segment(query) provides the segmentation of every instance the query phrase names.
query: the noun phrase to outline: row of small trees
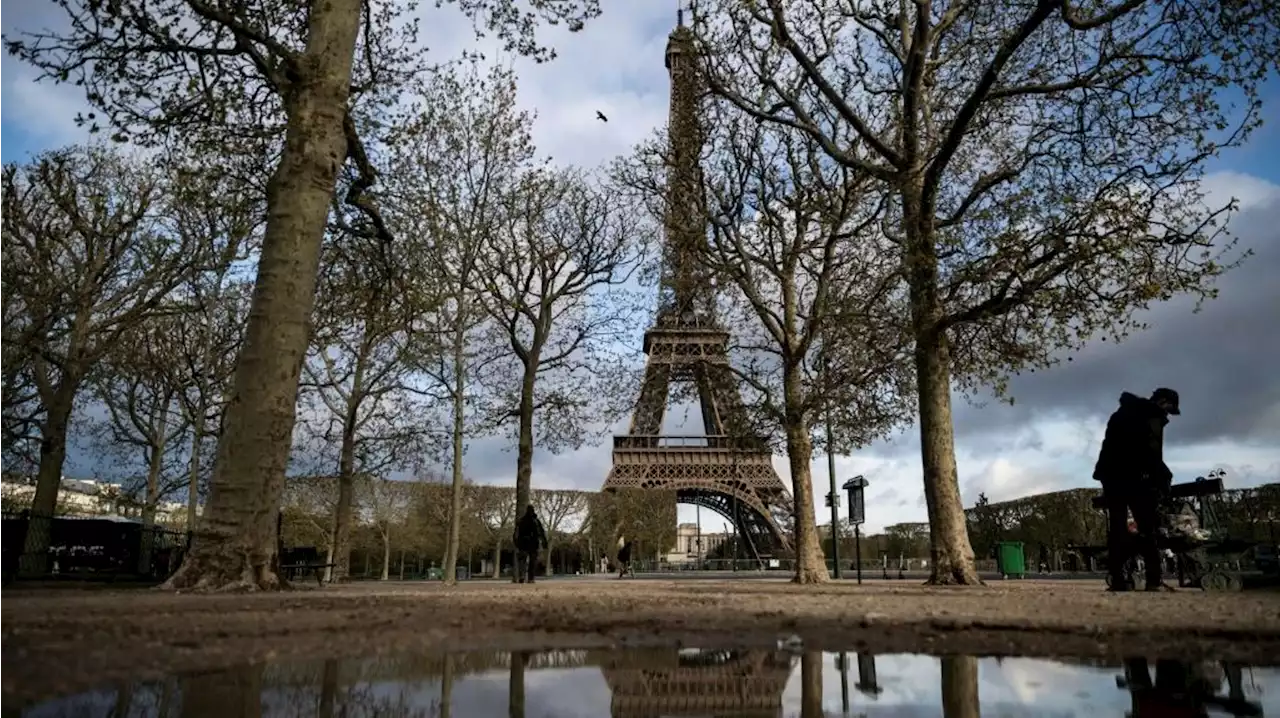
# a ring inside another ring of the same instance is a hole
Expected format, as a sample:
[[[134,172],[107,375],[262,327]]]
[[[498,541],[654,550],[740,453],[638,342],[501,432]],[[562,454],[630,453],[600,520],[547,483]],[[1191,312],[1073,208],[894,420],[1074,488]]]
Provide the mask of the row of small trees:
[[[698,196],[672,196],[665,183],[672,162],[665,140],[618,163],[605,189],[537,161],[509,74],[429,65],[416,41],[416,20],[399,4],[274,2],[214,10],[198,0],[65,5],[70,29],[25,35],[7,45],[53,80],[78,83],[119,139],[198,158],[204,197],[221,196],[225,181],[252,207],[246,243],[257,262],[242,337],[217,402],[222,405],[206,512],[195,544],[171,587],[271,586],[274,511],[293,456],[297,427],[320,415],[324,460],[338,468],[335,542],[340,556],[351,523],[355,476],[382,473],[442,434],[451,470],[451,558],[456,558],[463,498],[462,454],[469,435],[509,426],[517,446],[516,505],[529,501],[534,440],[593,425],[580,414],[599,405],[574,391],[620,363],[603,358],[634,325],[618,288],[636,265],[654,218],[709,226],[696,258],[724,292],[723,319],[736,332],[735,364],[757,419],[752,431],[776,438],[791,460],[798,580],[826,581],[813,511],[813,429],[825,421],[839,450],[869,442],[915,416],[921,433],[924,490],[931,528],[933,581],[978,581],[960,499],[950,407],[952,387],[1000,392],[1012,372],[1049,364],[1095,337],[1119,338],[1141,325],[1138,311],[1180,293],[1211,297],[1213,281],[1240,258],[1221,226],[1230,206],[1205,206],[1197,181],[1208,157],[1239,142],[1258,124],[1257,86],[1275,66],[1278,22],[1265,2],[703,2],[684,38],[708,95],[702,109],[701,186],[676,188]],[[130,326],[195,291],[179,287],[238,264],[206,237],[185,250],[162,231],[155,258],[177,262],[170,279],[60,318],[67,337],[97,327],[82,362],[50,362],[52,325],[30,309],[39,302],[5,299],[23,336],[12,392],[5,372],[5,425],[39,426],[40,482],[36,507],[53,507],[67,421],[82,381],[45,382],[51,365],[88,373]],[[540,19],[577,30],[600,10],[595,2],[482,0],[457,5],[512,50],[548,60],[535,35]],[[82,296],[53,281],[63,275],[134,288],[98,266],[102,253],[41,260],[84,227],[48,232],[15,259],[35,268],[26,282],[33,296]],[[396,429],[395,419],[443,403],[445,432]],[[299,388],[317,401],[298,422]],[[104,199],[85,206],[109,218],[117,205]],[[15,171],[19,197],[31,181]]]

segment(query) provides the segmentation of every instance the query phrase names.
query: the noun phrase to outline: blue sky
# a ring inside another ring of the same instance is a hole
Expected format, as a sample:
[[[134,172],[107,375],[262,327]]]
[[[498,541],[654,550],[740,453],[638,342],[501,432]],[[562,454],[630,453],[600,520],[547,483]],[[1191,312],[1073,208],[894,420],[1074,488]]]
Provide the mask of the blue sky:
[[[1222,346],[1210,337],[1212,329],[1272,319],[1280,300],[1268,307],[1268,299],[1244,301],[1259,295],[1230,276],[1223,283],[1223,299],[1193,318],[1185,309],[1159,314],[1150,333],[1123,347],[1093,347],[1088,354],[1098,367],[1122,367],[1088,375],[1080,366],[1046,372],[1014,384],[1023,396],[1042,398],[1019,407],[957,405],[956,416],[962,494],[970,502],[980,490],[996,501],[1045,490],[1092,485],[1088,477],[1102,425],[1121,389],[1149,392],[1153,381],[1186,388],[1184,399],[1195,411],[1213,401],[1237,406],[1247,392],[1268,402],[1242,439],[1182,431],[1189,421],[1169,427],[1170,459],[1182,481],[1222,464],[1244,485],[1280,479],[1280,452],[1275,441],[1258,438],[1280,424],[1280,380],[1273,378],[1246,390],[1221,384],[1201,390],[1190,387],[1214,360],[1180,361],[1188,343]],[[662,53],[674,16],[673,3],[606,3],[606,14],[580,35],[557,31],[547,34],[561,57],[543,66],[517,60],[521,103],[538,114],[534,137],[541,151],[562,162],[594,167],[626,151],[667,121],[667,82]],[[1215,197],[1244,196],[1250,199],[1239,226],[1249,228],[1251,246],[1260,247],[1259,260],[1280,243],[1274,232],[1280,224],[1280,84],[1273,80],[1264,90],[1274,122],[1259,129],[1246,147],[1228,151],[1208,166]],[[84,105],[74,88],[31,84],[32,70],[5,56],[0,103],[0,156],[6,162],[25,159],[32,153],[85,139],[71,119]],[[869,528],[925,518],[914,429],[836,462],[840,482],[859,472],[869,478]],[[610,462],[608,443],[557,456],[539,452],[535,458],[535,487],[598,489]],[[510,483],[516,459],[501,440],[475,442],[468,453],[467,473],[482,482]],[[474,44],[466,23],[452,13],[432,11],[424,39],[433,53],[447,58]],[[6,6],[4,33],[49,23],[47,3]],[[92,472],[92,459],[79,452],[68,467],[68,475]],[[665,432],[688,433],[681,410],[672,410]],[[815,456],[814,475],[819,495],[826,492],[825,460]],[[784,460],[774,461],[785,481],[789,479]],[[609,116],[608,124],[594,119],[597,109]],[[693,509],[681,510],[682,520],[692,520]],[[704,526],[717,523],[703,511]],[[1275,279],[1259,268],[1253,274]]]

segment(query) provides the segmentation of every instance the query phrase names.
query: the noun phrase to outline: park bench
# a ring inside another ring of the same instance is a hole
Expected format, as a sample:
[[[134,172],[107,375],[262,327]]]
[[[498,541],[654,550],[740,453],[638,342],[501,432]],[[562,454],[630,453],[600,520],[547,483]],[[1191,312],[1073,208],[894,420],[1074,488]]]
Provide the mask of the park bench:
[[[324,570],[333,568],[337,564],[325,562],[320,555],[317,547],[301,547],[299,548],[285,549],[280,552],[280,562],[279,569],[285,579],[291,579],[310,570],[319,585],[323,584]]]

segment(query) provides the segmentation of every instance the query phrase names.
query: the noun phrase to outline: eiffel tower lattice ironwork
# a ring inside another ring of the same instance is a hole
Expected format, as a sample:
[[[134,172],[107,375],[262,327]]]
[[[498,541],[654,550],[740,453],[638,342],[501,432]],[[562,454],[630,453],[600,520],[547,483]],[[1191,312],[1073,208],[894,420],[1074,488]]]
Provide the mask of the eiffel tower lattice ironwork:
[[[727,353],[730,335],[715,319],[712,283],[695,261],[699,243],[706,243],[699,156],[702,144],[697,105],[699,88],[694,57],[696,40],[681,18],[669,38],[665,58],[671,81],[668,180],[663,273],[656,320],[643,339],[647,359],[643,382],[628,434],[614,437],[612,466],[603,490],[638,488],[675,491],[677,502],[708,507],[732,521],[741,543],[737,551],[755,559],[791,555],[791,539],[783,527],[790,523],[791,497],[772,465],[772,454],[765,441],[750,430],[736,378],[730,368]],[[671,383],[691,384],[696,389],[703,420],[703,436],[661,436]]]

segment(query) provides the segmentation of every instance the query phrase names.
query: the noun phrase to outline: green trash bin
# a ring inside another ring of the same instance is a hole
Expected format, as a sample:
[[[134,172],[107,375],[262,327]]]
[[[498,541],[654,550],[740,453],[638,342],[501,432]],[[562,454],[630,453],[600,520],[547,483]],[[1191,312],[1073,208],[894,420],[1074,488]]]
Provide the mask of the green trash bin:
[[[1024,544],[1020,542],[998,542],[997,547],[997,569],[1002,574],[1002,578],[1016,577],[1020,579],[1025,576],[1025,559]]]

